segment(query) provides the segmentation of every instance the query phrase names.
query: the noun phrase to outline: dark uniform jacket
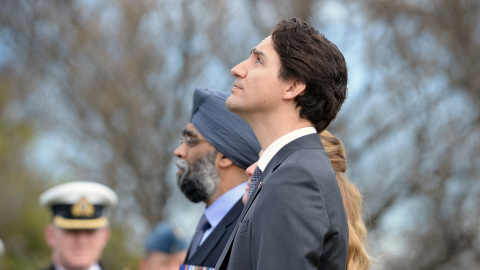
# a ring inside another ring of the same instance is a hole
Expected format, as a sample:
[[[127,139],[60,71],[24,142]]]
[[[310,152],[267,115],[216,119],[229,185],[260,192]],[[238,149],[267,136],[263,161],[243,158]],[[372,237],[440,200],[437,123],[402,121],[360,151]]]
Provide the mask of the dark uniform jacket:
[[[188,259],[190,251],[190,246],[184,264],[211,267],[215,267],[216,264],[231,234],[240,215],[244,206],[241,199],[240,199],[225,216],[212,232],[205,240],[197,249],[190,259]]]
[[[42,270],[55,270],[55,268],[53,264],[49,266],[49,267],[41,269]],[[99,263],[100,268],[103,270],[105,270],[105,268],[103,267],[101,263]]]

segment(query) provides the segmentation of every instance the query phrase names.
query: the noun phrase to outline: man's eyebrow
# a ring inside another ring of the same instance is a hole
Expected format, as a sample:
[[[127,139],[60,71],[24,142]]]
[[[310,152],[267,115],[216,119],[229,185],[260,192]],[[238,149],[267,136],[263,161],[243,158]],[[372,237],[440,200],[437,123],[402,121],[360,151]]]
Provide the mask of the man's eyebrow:
[[[253,48],[250,53],[251,54],[253,54],[259,56],[265,57],[265,54],[264,53],[260,51],[255,48]]]
[[[185,128],[182,132],[182,135],[185,136],[194,137],[198,137],[196,133],[190,130],[186,129]]]

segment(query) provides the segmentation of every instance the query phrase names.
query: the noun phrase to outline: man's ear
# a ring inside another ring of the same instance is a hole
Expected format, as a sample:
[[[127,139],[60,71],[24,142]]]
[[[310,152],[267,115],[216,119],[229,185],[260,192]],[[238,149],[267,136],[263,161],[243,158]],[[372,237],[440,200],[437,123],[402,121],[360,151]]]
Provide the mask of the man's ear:
[[[49,247],[53,249],[55,245],[55,231],[54,231],[55,229],[52,224],[49,224],[45,229],[44,233],[45,239]]]
[[[110,228],[103,228],[105,229],[100,229],[102,230],[101,235],[102,233],[103,247],[105,247],[106,246],[110,238],[111,233]]]
[[[289,88],[284,91],[283,95],[283,99],[286,100],[290,100],[294,99],[298,96],[303,94],[306,87],[306,85],[304,81],[297,80],[293,80],[291,83]]]
[[[225,168],[230,166],[233,165],[233,161],[231,160],[222,153],[219,152],[217,155],[216,159],[216,163],[217,163],[219,168]]]

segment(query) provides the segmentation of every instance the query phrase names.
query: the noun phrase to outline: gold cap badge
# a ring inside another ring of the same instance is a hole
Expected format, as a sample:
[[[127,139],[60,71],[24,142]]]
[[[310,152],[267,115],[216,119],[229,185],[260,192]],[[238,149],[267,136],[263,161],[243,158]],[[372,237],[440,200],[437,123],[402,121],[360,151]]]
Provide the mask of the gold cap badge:
[[[93,216],[95,212],[95,207],[85,198],[87,197],[83,197],[71,207],[71,210],[72,216],[77,217],[91,217]]]

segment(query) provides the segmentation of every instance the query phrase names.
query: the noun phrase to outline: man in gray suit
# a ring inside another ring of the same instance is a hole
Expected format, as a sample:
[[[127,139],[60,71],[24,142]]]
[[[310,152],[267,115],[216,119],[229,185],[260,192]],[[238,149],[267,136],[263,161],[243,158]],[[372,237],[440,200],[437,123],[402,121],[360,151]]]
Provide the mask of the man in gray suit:
[[[341,194],[331,164],[317,133],[325,129],[338,113],[346,97],[347,91],[347,67],[343,56],[336,46],[329,41],[308,23],[296,18],[280,21],[271,34],[252,50],[249,58],[233,68],[232,73],[236,78],[231,96],[225,101],[228,109],[242,117],[252,128],[264,152],[252,177],[246,205],[215,269],[262,269],[345,269],[348,252],[348,225]]]
[[[232,232],[244,206],[241,199],[245,192],[246,182],[248,178],[245,169],[257,160],[260,146],[250,126],[237,115],[229,111],[225,105],[228,93],[211,90],[195,89],[193,100],[193,108],[190,121],[184,129],[180,144],[173,153],[178,157],[177,164],[177,184],[186,197],[193,202],[205,202],[206,208],[198,224],[195,234],[188,250],[184,264],[214,268]]]

